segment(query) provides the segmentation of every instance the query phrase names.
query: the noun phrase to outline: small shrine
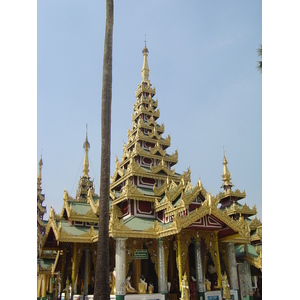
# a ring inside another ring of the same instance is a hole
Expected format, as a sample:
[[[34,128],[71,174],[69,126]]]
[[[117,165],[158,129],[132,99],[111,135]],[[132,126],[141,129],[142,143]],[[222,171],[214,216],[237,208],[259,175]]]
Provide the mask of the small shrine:
[[[115,160],[115,170],[111,177],[109,205],[110,205],[109,232],[111,298],[116,300],[147,299],[193,300],[220,299],[253,299],[255,290],[259,287],[262,276],[262,224],[256,217],[256,207],[250,208],[246,205],[242,205],[238,202],[246,197],[245,191],[234,190],[225,154],[223,158],[222,192],[215,196],[206,190],[199,178],[195,186],[191,184],[191,168],[180,174],[175,169],[179,156],[178,150],[170,154],[171,136],[164,136],[165,124],[159,122],[160,112],[158,108],[158,99],[154,100],[156,92],[149,79],[148,50],[146,43],[142,51],[143,55],[142,80],[137,89],[133,106],[132,125],[128,132],[127,142],[123,144],[123,156]],[[45,275],[45,281],[53,282],[58,295],[75,299],[89,299],[93,293],[94,274],[97,251],[99,211],[99,197],[95,192],[93,181],[89,175],[89,162],[88,153],[90,145],[87,135],[84,144],[84,155],[83,174],[79,181],[75,198],[64,191],[61,213],[57,215],[51,207],[48,221],[44,224],[39,246],[40,251],[50,251],[56,255],[51,266],[51,271]],[[38,211],[45,211],[38,200]],[[38,198],[43,199],[38,188]],[[38,292],[42,284],[38,282]]]

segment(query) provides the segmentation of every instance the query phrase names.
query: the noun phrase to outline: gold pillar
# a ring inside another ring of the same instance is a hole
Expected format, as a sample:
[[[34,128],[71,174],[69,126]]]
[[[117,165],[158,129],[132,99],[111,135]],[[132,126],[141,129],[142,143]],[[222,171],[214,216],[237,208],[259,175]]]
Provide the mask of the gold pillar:
[[[47,277],[46,279],[46,274],[43,274],[42,277],[42,298],[45,298],[46,296],[46,289],[47,283],[46,281]]]
[[[41,283],[42,279],[40,274],[37,279],[37,297],[38,299],[41,295]]]
[[[180,238],[180,234],[178,234],[176,235],[177,247],[177,256],[178,270],[179,282],[180,292],[181,290],[181,286],[182,274],[182,270],[181,253],[181,247]]]
[[[138,284],[140,281],[140,276],[142,275],[141,260],[142,259],[133,259],[132,264],[132,276],[133,286],[137,291],[138,289]]]
[[[216,263],[216,268],[218,279],[218,287],[222,288],[221,287],[221,277],[222,279],[221,271],[220,258],[219,254],[218,239],[218,231],[215,231],[215,241],[216,261],[217,265]]]
[[[54,277],[51,276],[50,279],[49,286],[50,284],[49,290],[50,294],[53,294],[53,282],[52,282]]]
[[[74,292],[74,288],[75,284],[76,276],[77,275],[76,272],[77,254],[77,243],[74,243],[73,250],[73,255],[72,272],[72,292]]]

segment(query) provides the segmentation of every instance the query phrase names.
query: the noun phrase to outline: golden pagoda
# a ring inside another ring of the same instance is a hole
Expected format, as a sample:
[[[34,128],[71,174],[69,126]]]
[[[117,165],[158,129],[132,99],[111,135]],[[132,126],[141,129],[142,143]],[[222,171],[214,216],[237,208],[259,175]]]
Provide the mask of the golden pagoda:
[[[179,157],[177,149],[173,154],[168,152],[172,137],[164,135],[165,125],[159,122],[160,112],[158,108],[158,100],[153,99],[156,92],[149,79],[148,50],[145,43],[143,55],[142,80],[135,93],[136,101],[133,105],[132,126],[128,131],[127,143],[123,143],[123,154],[120,160],[116,157],[116,165],[114,173],[111,177],[110,194],[110,207],[109,232],[111,299],[128,300],[135,299],[135,293],[145,300],[152,299],[204,299],[209,295],[222,295],[222,276],[226,273],[233,295],[238,295],[240,288],[236,256],[236,247],[253,243],[259,240],[258,228],[262,224],[256,219],[249,221],[257,211],[239,207],[238,200],[247,196],[238,190],[232,192],[231,176],[227,167],[227,161],[224,154],[223,186],[224,192],[214,197],[204,187],[199,179],[195,187],[191,183],[191,172],[189,167],[181,174],[176,172],[175,167]],[[56,259],[52,266],[54,274],[58,274],[57,290],[67,296],[69,292],[73,298],[93,294],[93,282],[97,251],[99,210],[99,196],[95,193],[93,183],[89,175],[88,150],[90,146],[86,135],[84,146],[85,152],[83,170],[83,176],[79,179],[77,194],[73,199],[65,190],[61,213],[57,214],[51,209],[41,244],[42,250],[57,251]],[[251,276],[250,269],[243,272],[248,280]],[[190,292],[184,292],[190,286]],[[249,290],[247,297],[251,297]]]
[[[43,162],[41,156],[39,163],[39,170],[37,180],[37,296],[38,300],[41,297],[45,298],[47,294],[47,290],[50,297],[53,297],[53,265],[55,261],[56,254],[57,254],[56,250],[47,250],[43,249],[42,245],[45,234],[47,223],[44,219],[44,215],[47,211],[46,206],[42,206],[46,196],[42,193],[41,181],[42,183],[42,168]]]
[[[225,192],[220,192],[217,197],[220,204],[221,204],[220,209],[224,210],[226,214],[235,220],[241,220],[241,222],[245,220],[249,224],[250,232],[250,243],[244,244],[239,244],[235,246],[235,253],[238,264],[239,272],[240,274],[245,273],[245,269],[251,269],[251,281],[248,279],[248,284],[244,284],[243,290],[248,294],[252,294],[258,287],[261,291],[262,267],[262,222],[256,218],[257,211],[255,204],[251,209],[246,203],[243,205],[238,202],[242,200],[246,197],[245,191],[241,192],[238,189],[234,190],[232,189],[233,185],[231,182],[231,175],[227,166],[228,163],[224,152],[223,165],[223,172],[222,177],[223,183],[221,187]],[[240,290],[242,285],[240,282]],[[255,218],[250,218],[255,216]]]

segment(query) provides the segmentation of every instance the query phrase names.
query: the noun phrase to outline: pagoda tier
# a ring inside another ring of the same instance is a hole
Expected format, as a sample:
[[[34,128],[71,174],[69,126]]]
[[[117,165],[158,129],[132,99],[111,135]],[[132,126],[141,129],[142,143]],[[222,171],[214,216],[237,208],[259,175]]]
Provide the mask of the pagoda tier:
[[[158,197],[156,191],[162,187],[167,187],[172,181],[174,185],[180,185],[186,174],[178,174],[173,167],[178,161],[178,150],[171,154],[166,152],[171,143],[170,135],[163,137],[165,129],[164,124],[158,123],[160,112],[158,108],[158,100],[154,100],[155,91],[149,79],[149,70],[147,58],[149,52],[145,44],[143,51],[144,59],[142,74],[142,81],[135,94],[137,103],[133,104],[132,126],[128,133],[128,137],[127,144],[123,143],[123,155],[120,162],[116,157],[116,167],[114,175],[111,178],[111,196],[113,200],[113,204],[117,204],[124,214],[136,215],[140,214],[154,218],[156,207],[160,207],[158,203]],[[185,181],[184,188],[190,179],[190,171]]]
[[[95,193],[94,188],[94,184],[89,175],[89,164],[88,151],[90,147],[88,140],[87,133],[86,134],[86,138],[83,147],[85,151],[84,157],[83,170],[83,176],[81,176],[78,183],[78,187],[75,198],[71,197],[67,191],[64,191],[64,195],[63,198],[64,202],[61,213],[59,217],[60,220],[65,220],[71,224],[69,225],[77,225],[90,227],[91,226],[98,226],[98,219],[99,206],[96,205],[96,199],[99,200],[99,196]]]
[[[43,219],[46,212],[46,206],[43,206],[43,203],[45,199],[45,195],[43,194],[42,193],[42,189],[41,185],[42,179],[41,172],[43,163],[42,158],[40,158],[39,165],[39,170],[37,180],[37,226],[38,236],[43,236],[45,232],[46,223]]]
[[[89,172],[89,164],[88,151],[90,147],[87,136],[83,145],[84,151],[83,175],[79,179],[77,192],[75,197],[70,196],[66,189],[64,192],[62,209],[60,214],[56,214],[53,208],[50,209],[48,225],[46,229],[46,235],[43,241],[43,248],[48,250],[61,249],[61,246],[58,247],[50,238],[53,236],[62,243],[72,242],[77,243],[93,243],[93,237],[98,235],[99,209],[99,196],[94,191],[93,180],[90,179]]]
[[[224,210],[228,215],[236,220],[243,216],[244,220],[249,218],[257,213],[255,204],[252,209],[246,204],[242,205],[238,202],[246,197],[245,191],[241,192],[239,189],[233,190],[232,187],[234,186],[231,181],[231,175],[229,171],[227,165],[228,163],[224,153],[223,164],[223,172],[222,177],[223,183],[221,187],[224,189],[224,192],[220,192],[217,196],[219,203],[221,204],[220,209]]]
[[[243,205],[238,202],[246,197],[245,191],[241,192],[237,189],[233,191],[232,189],[233,185],[231,181],[231,175],[227,166],[228,162],[224,154],[223,163],[223,172],[222,177],[223,183],[221,187],[224,189],[224,192],[220,192],[216,197],[217,201],[221,204],[220,209],[222,209],[227,215],[235,220],[239,220],[241,218],[247,221],[249,225],[251,238],[250,240],[252,245],[262,245],[262,223],[256,218],[257,210],[255,204],[251,209],[246,203]],[[250,218],[254,216],[256,217],[254,219]]]
[[[93,186],[93,182],[90,177],[88,171],[89,173],[89,166],[88,151],[90,147],[90,145],[88,141],[87,132],[86,134],[86,138],[83,147],[85,150],[84,160],[83,167],[83,175],[80,179],[78,183],[78,188],[76,194],[76,200],[82,202],[87,202],[87,198],[88,192],[91,188],[92,189],[94,190]]]
[[[160,224],[179,224],[179,217],[193,215],[195,223],[191,228],[215,228],[224,228],[226,222],[230,222],[230,218],[225,213],[220,218],[227,217],[221,223],[212,217],[202,217],[201,211],[205,214],[209,205],[214,206],[214,202],[212,203],[210,194],[206,191],[199,179],[195,187],[192,186],[190,168],[181,174],[175,172],[174,167],[178,161],[178,151],[169,155],[168,149],[171,144],[170,135],[163,137],[166,125],[159,123],[159,117],[158,100],[154,100],[155,91],[149,79],[149,70],[147,58],[149,49],[145,46],[143,50],[144,58],[142,73],[142,81],[136,92],[136,102],[133,106],[132,126],[128,133],[127,143],[123,143],[123,155],[120,162],[117,157],[115,172],[111,177],[110,194],[112,201],[111,221],[112,227],[117,226],[115,220],[121,217],[127,234],[137,235],[136,230],[145,226],[152,227],[156,221]],[[166,227],[161,235],[175,234]],[[111,233],[117,232],[111,228]],[[229,233],[224,230],[224,235]]]

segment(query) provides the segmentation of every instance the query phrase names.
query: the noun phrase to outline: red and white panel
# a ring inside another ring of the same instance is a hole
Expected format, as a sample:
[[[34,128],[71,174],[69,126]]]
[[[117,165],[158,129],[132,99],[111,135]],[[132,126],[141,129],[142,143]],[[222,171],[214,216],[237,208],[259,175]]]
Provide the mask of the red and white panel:
[[[207,215],[190,225],[189,227],[205,229],[213,230],[222,229],[222,223],[216,218],[211,215]]]

